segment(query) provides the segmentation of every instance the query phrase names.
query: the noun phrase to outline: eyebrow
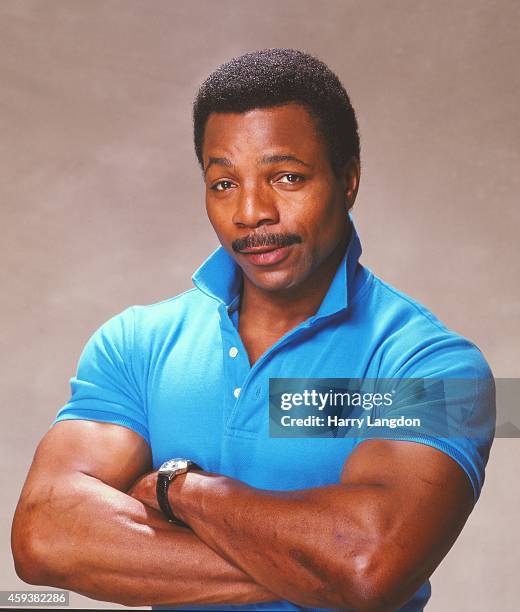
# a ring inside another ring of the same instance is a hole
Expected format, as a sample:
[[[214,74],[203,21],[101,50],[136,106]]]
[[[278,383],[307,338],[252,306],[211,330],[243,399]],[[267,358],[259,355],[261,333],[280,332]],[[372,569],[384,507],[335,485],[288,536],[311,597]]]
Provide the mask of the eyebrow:
[[[207,165],[205,169],[204,170],[204,176],[212,165],[221,165],[227,167],[233,167],[233,163],[227,158],[223,157],[210,157]]]
[[[273,155],[266,155],[262,157],[260,161],[262,165],[267,165],[273,163],[287,162],[290,161],[308,167],[312,166],[293,155],[289,154],[275,154]],[[235,166],[228,158],[222,157],[210,157],[207,165],[204,171],[204,176],[212,165],[219,165],[230,168]]]
[[[267,155],[261,158],[261,164],[266,164],[284,162],[291,161],[300,165],[308,167],[312,167],[309,164],[305,162],[293,155],[289,154],[283,154],[275,155]]]

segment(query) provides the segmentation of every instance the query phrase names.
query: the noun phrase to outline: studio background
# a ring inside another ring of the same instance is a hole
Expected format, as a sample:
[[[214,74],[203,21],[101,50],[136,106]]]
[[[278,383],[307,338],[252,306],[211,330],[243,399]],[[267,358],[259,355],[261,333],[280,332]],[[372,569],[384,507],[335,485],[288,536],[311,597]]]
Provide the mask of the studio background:
[[[130,305],[158,302],[191,287],[191,274],[218,244],[205,214],[202,182],[192,146],[191,103],[200,81],[221,62],[250,50],[274,46],[299,48],[321,57],[344,82],[358,115],[362,144],[362,178],[354,216],[364,249],[362,262],[391,284],[422,302],[451,328],[473,340],[484,353],[497,377],[519,377],[520,299],[520,259],[518,254],[520,125],[518,109],[520,38],[520,4],[514,0],[354,1],[265,0],[261,2],[145,0],[2,0],[0,7],[0,88],[1,338],[3,422],[1,429],[0,590],[28,588],[15,574],[8,540],[12,515],[35,448],[69,394],[69,382],[86,339],[106,320]],[[516,521],[520,495],[517,473],[520,440],[502,438],[494,442],[483,493],[461,536],[432,578],[433,594],[428,611],[518,610],[520,539]],[[71,594],[71,604],[77,607],[115,607]]]

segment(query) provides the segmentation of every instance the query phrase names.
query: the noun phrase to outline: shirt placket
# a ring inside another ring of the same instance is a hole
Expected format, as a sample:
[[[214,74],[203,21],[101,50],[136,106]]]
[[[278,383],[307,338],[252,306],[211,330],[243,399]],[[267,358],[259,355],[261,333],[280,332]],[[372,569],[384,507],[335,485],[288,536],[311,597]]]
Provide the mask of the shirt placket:
[[[230,317],[229,309],[222,303],[219,308],[222,342],[222,348],[224,369],[225,383],[223,387],[225,395],[223,399],[225,408],[223,417],[225,426],[234,411],[237,403],[241,401],[242,389],[251,369],[247,353],[239,334]]]
[[[310,318],[278,341],[251,367],[249,363],[248,355],[237,330],[230,318],[228,310],[224,308],[221,312],[221,321],[226,382],[225,386],[226,392],[225,402],[226,406],[224,427],[227,431],[254,437],[259,432],[259,418],[264,407],[262,402],[268,401],[268,390],[269,376],[268,371],[274,370],[272,361],[279,350],[287,344],[298,339],[308,331],[315,323],[314,317]]]

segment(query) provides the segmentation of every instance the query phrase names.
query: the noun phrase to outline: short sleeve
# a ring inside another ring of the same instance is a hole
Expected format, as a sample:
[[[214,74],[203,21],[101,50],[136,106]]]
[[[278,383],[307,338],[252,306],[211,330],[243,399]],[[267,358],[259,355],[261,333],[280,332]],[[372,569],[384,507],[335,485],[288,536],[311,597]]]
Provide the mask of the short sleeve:
[[[417,358],[400,379],[379,381],[379,391],[392,395],[392,402],[375,408],[365,418],[364,425],[356,444],[368,439],[383,439],[411,441],[431,446],[448,455],[460,465],[468,477],[473,489],[475,503],[483,486],[485,470],[494,435],[496,414],[494,380],[490,369],[479,350],[461,337],[449,346],[429,349],[427,359]]]
[[[146,412],[140,382],[136,374],[133,349],[134,339],[134,313],[131,307],[112,318],[98,329],[87,342],[81,354],[75,376],[70,379],[71,395],[69,400],[59,411],[53,424],[63,420],[82,419],[117,424],[131,429],[142,436],[149,443],[149,437]]]

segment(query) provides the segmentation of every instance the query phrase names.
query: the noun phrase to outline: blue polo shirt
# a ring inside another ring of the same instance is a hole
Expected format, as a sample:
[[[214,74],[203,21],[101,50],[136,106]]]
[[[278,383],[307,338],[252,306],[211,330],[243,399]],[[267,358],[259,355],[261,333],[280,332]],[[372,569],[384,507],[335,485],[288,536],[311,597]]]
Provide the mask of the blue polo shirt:
[[[81,355],[76,376],[71,379],[71,398],[54,420],[85,419],[122,425],[140,434],[151,447],[154,470],[172,456],[190,457],[205,469],[244,481],[251,486],[272,490],[292,490],[338,483],[344,462],[355,447],[366,438],[383,436],[363,430],[358,437],[316,438],[278,438],[269,436],[269,378],[455,378],[471,380],[471,413],[465,413],[464,434],[444,439],[426,432],[417,433],[403,429],[392,436],[433,446],[456,460],[467,475],[477,501],[484,479],[484,471],[492,440],[492,427],[485,434],[473,435],[472,426],[493,420],[493,409],[481,387],[483,380],[492,384],[492,374],[477,346],[449,330],[420,304],[386,284],[360,263],[361,245],[354,227],[346,253],[317,312],[278,340],[251,366],[237,328],[242,272],[222,247],[218,248],[191,277],[196,288],[156,304],[130,307],[101,326],[88,341]],[[203,609],[238,610],[310,610],[285,601],[243,606],[208,606]],[[421,611],[430,596],[430,585],[427,581],[401,610]]]

